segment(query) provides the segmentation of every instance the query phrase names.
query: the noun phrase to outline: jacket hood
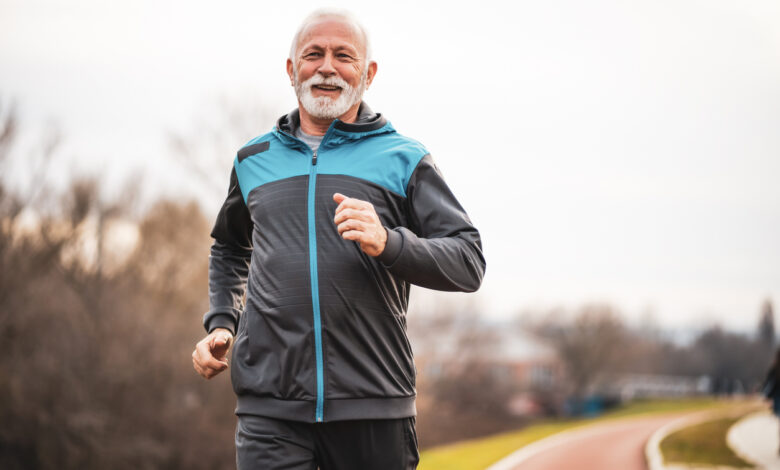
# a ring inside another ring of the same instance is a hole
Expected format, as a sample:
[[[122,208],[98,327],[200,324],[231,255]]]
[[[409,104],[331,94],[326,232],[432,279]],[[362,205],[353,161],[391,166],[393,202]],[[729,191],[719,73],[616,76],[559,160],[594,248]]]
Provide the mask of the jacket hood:
[[[354,137],[358,137],[369,134],[380,133],[383,131],[394,131],[389,122],[379,113],[374,113],[368,105],[362,100],[358,110],[358,117],[354,123],[346,123],[337,119],[330,125],[343,135],[355,134]],[[279,118],[275,129],[293,136],[300,125],[300,116],[299,109],[297,108],[289,113]]]

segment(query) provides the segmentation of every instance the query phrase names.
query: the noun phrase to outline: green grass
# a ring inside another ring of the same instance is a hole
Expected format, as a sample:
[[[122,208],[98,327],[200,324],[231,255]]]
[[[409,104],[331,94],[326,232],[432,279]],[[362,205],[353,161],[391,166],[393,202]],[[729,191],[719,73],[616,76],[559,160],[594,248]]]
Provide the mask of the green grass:
[[[460,442],[430,449],[422,452],[419,470],[468,470],[483,469],[520,448],[531,443],[562,431],[602,421],[637,415],[685,411],[692,411],[711,408],[730,406],[734,402],[725,402],[712,399],[688,399],[686,400],[670,400],[640,401],[616,409],[597,418],[585,419],[545,421],[514,431],[478,439]]]
[[[738,457],[727,445],[726,436],[729,429],[741,416],[734,417],[723,417],[710,421],[691,426],[670,434],[661,442],[660,446],[665,462],[670,463],[699,464],[717,466],[728,466],[738,468],[754,468],[751,464]]]
[[[483,469],[511,453],[519,448],[556,433],[576,426],[579,423],[562,421],[560,422],[548,422],[530,426],[520,431],[505,433],[485,438],[467,441],[439,447],[422,452],[419,470],[466,470]]]

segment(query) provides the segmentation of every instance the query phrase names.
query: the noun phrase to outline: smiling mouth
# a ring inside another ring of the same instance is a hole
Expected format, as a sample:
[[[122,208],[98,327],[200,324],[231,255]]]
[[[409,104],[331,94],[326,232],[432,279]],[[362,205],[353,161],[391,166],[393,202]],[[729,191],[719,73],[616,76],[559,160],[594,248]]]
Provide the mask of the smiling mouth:
[[[324,91],[340,91],[341,89],[342,88],[334,85],[328,85],[320,84],[318,85],[313,85],[312,88]]]

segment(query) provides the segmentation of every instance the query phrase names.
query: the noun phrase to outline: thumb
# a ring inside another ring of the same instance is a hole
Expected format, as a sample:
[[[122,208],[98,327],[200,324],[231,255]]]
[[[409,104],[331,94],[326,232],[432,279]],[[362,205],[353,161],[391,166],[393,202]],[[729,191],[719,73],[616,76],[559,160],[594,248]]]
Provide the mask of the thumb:
[[[219,336],[217,341],[221,344],[226,345],[230,343],[231,339],[231,335],[225,332],[222,332]]]
[[[340,193],[334,193],[333,198],[333,199],[335,202],[340,204],[343,200],[347,198],[348,197]]]
[[[210,339],[209,344],[209,349],[214,350],[215,348],[223,346],[227,344],[229,340],[227,333],[223,332],[219,332]]]

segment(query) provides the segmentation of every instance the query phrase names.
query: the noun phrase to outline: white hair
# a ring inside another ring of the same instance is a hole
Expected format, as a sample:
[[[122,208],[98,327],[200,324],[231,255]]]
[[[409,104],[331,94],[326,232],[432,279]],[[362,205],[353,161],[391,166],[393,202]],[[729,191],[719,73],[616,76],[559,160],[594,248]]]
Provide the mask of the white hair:
[[[362,35],[364,42],[366,53],[365,61],[367,66],[372,57],[370,43],[368,33],[361,23],[348,11],[340,9],[318,9],[306,17],[294,35],[291,46],[289,58],[296,64],[296,55],[298,44],[304,32],[313,24],[325,18],[330,18],[340,20],[349,25]]]

